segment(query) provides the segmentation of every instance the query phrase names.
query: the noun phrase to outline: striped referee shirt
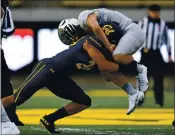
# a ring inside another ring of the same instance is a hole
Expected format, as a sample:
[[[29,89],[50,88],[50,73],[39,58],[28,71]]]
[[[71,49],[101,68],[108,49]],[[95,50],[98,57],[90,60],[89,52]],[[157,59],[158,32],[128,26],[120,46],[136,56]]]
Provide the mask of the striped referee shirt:
[[[9,8],[10,7],[6,7],[4,10],[5,14],[4,12],[4,15],[1,20],[2,21],[1,28],[1,38],[6,38],[14,33],[15,29],[14,23],[12,17],[11,12]]]
[[[159,50],[162,45],[165,44],[167,47],[167,49],[170,56],[171,54],[170,40],[168,34],[168,29],[164,20],[158,19],[154,20],[156,19],[152,19],[149,17],[144,17],[143,19],[139,21],[139,24],[143,30],[146,34],[146,40],[143,46],[143,48],[145,48],[153,50]]]

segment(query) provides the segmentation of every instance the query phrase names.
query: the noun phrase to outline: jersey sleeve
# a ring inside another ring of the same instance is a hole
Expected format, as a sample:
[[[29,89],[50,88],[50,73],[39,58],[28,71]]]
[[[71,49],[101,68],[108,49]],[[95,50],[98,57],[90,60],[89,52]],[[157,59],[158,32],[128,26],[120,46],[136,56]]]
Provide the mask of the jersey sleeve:
[[[168,28],[165,24],[163,34],[163,43],[167,45],[167,49],[170,56],[171,56],[171,50],[170,39],[168,33]]]
[[[87,29],[88,31],[87,20],[88,16],[96,11],[97,10],[84,10],[86,11],[82,11],[79,15],[78,20],[81,27],[82,28],[86,31]]]

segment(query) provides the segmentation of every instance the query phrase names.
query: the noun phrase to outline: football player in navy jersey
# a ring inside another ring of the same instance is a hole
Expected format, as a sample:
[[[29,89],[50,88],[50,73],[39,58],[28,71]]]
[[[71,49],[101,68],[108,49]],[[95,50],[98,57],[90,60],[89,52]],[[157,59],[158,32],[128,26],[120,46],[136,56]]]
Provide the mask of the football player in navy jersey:
[[[119,69],[117,73],[113,74],[106,72],[101,74],[104,76],[105,80],[114,82],[116,84],[119,86],[128,94],[129,98],[128,97],[129,105],[128,111],[127,113],[128,115],[133,112],[135,107],[134,108],[132,107],[137,105],[137,98],[139,98],[139,92],[135,91],[135,88],[129,83],[127,79],[123,74],[124,73],[129,69],[130,69],[126,64],[126,66],[119,63],[116,63],[119,65]],[[65,44],[69,43],[70,44],[72,43],[83,36],[83,34],[87,35],[85,34],[95,35],[91,30],[87,28],[87,31],[84,30],[81,26],[81,25],[80,21],[75,18],[69,18],[71,19],[66,19],[61,22],[58,29],[58,34],[61,41]],[[109,21],[105,21],[101,20],[100,22],[100,26],[102,29],[102,30],[109,41],[109,42],[113,44],[112,46],[111,44],[111,50],[115,51],[118,46],[118,44],[121,39],[123,35],[122,31],[117,22]],[[101,46],[107,49],[103,43],[104,46]],[[141,90],[140,89],[136,87],[137,90]],[[126,45],[125,47],[127,48],[126,51],[128,49]],[[141,92],[143,90],[142,88]]]
[[[89,96],[85,94],[83,90],[68,76],[77,71],[86,70],[84,71],[89,71],[94,68],[98,68],[103,74],[117,72],[119,67],[116,63],[113,62],[113,58],[110,51],[105,48],[103,44],[96,36],[92,36],[88,35],[81,37],[83,35],[79,34],[82,35],[77,37],[72,37],[71,42],[67,41],[71,38],[63,38],[65,44],[72,44],[69,49],[63,51],[59,53],[55,56],[51,58],[47,58],[42,60],[37,63],[32,72],[26,79],[23,84],[19,87],[17,92],[11,96],[3,98],[3,106],[7,107],[12,104],[16,104],[18,106],[22,104],[30,98],[35,92],[44,87],[46,87],[52,92],[56,95],[64,99],[71,100],[72,102],[68,104],[54,112],[48,115],[45,115],[40,121],[46,128],[50,133],[56,133],[54,122],[65,117],[78,113],[91,106],[91,100]],[[133,88],[134,92],[138,93],[136,98],[138,101],[143,99],[144,95],[143,92],[138,91]],[[129,110],[130,112],[133,111],[136,105],[136,100],[132,106],[132,110]],[[60,30],[58,30],[59,36],[67,36],[66,34],[60,33]],[[70,24],[69,28],[73,28],[74,26]],[[71,32],[67,34],[71,34]]]
[[[55,133],[54,122],[59,119],[75,114],[91,106],[91,100],[89,96],[85,94],[83,90],[68,76],[79,69],[79,71],[84,70],[88,71],[93,68],[97,68],[102,72],[117,72],[118,68],[118,65],[108,60],[104,57],[104,53],[110,60],[110,54],[108,57],[108,51],[102,47],[103,45],[99,42],[98,42],[96,38],[92,36],[85,36],[79,40],[76,44],[70,47],[70,48],[59,53],[55,56],[51,58],[47,58],[42,60],[37,63],[32,72],[26,79],[22,85],[18,88],[17,92],[10,96],[3,98],[2,101],[5,108],[13,104],[15,104],[18,106],[22,104],[32,96],[36,92],[41,88],[46,87],[52,92],[56,95],[64,99],[71,100],[72,102],[64,106],[64,107],[49,115],[44,116],[41,120],[41,122],[47,129],[51,133]]]

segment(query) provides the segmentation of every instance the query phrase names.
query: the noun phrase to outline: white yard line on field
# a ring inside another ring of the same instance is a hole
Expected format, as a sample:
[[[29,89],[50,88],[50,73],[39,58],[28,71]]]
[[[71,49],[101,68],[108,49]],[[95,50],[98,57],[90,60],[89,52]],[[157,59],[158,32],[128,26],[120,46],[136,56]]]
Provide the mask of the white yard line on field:
[[[60,131],[65,134],[68,133],[74,133],[81,134],[83,133],[85,135],[166,135],[163,133],[151,133],[147,134],[141,133],[132,133],[128,131],[129,132],[123,132],[119,131],[121,132],[113,131],[112,130],[110,131],[109,129],[105,128],[102,130],[109,130],[107,131],[103,131],[97,130],[90,128],[58,128],[59,130]],[[39,127],[31,126],[30,126],[29,130],[42,131],[47,131],[44,129]],[[123,129],[127,130],[125,129],[130,130],[138,129],[140,130],[145,129],[149,129],[151,128],[117,128],[119,130],[125,130]],[[152,128],[151,129],[158,130],[167,129],[165,128]]]

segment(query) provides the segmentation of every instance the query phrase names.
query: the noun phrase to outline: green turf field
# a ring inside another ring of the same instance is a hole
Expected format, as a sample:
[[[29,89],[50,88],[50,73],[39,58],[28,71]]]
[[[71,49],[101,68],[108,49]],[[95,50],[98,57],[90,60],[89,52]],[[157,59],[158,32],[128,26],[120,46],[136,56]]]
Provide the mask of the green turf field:
[[[148,91],[147,95],[147,99],[143,107],[138,108],[134,113],[129,116],[126,115],[128,104],[127,98],[126,94],[122,91],[118,90],[94,90],[86,92],[92,97],[92,107],[83,112],[78,114],[61,120],[56,123],[57,127],[61,132],[62,135],[100,135],[161,135],[174,135],[174,129],[171,124],[174,117],[174,93],[170,91],[165,92],[165,104],[164,108],[160,108],[159,106],[155,105],[152,91]],[[43,135],[48,134],[46,130],[39,124],[39,119],[44,115],[55,110],[68,102],[69,102],[56,97],[51,92],[42,90],[37,92],[34,97],[18,108],[17,112],[21,120],[25,123],[25,127],[20,127],[21,135]]]

